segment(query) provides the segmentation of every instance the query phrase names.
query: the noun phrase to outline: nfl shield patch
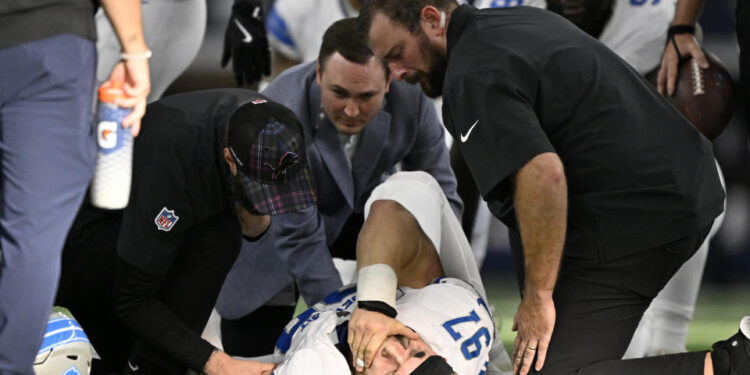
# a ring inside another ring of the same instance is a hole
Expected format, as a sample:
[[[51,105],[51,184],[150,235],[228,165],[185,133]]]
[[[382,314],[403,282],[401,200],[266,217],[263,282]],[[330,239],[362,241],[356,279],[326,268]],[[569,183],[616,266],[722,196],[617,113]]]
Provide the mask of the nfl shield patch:
[[[169,231],[173,228],[174,224],[179,220],[179,216],[175,215],[174,210],[170,210],[165,207],[163,207],[159,214],[155,218],[155,223],[158,229],[158,230]]]

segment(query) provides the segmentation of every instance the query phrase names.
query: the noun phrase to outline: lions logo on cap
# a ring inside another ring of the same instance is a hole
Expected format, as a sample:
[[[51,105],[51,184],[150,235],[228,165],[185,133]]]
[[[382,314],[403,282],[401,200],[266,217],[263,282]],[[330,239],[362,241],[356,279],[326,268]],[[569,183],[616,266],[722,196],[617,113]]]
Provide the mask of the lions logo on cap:
[[[158,229],[158,230],[169,231],[173,228],[174,224],[179,220],[179,216],[175,215],[174,210],[170,210],[165,207],[163,207],[159,214],[155,218],[155,223]]]

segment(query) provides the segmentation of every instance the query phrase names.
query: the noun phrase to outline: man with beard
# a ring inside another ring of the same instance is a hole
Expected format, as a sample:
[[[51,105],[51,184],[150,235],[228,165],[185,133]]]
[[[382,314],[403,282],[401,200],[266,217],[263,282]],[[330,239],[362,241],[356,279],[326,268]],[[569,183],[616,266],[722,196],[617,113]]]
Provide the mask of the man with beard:
[[[664,98],[608,48],[556,14],[531,7],[521,7],[478,10],[468,5],[458,6],[454,0],[372,0],[360,12],[360,25],[376,55],[388,61],[396,79],[419,80],[428,94],[444,96],[443,114],[446,126],[458,141],[475,180],[495,215],[507,224],[523,297],[513,322],[517,333],[512,357],[515,372],[570,373],[580,369],[594,373],[677,373],[692,374],[750,371],[750,342],[745,333],[716,344],[712,353],[703,352],[621,361],[636,326],[651,301],[680,266],[695,252],[721,211],[724,195],[713,160],[711,144]]]
[[[287,108],[251,91],[236,89],[223,89],[196,92],[167,97],[149,105],[141,133],[134,145],[133,180],[129,206],[121,211],[103,211],[84,204],[70,232],[63,252],[62,273],[56,304],[69,308],[79,321],[103,361],[94,363],[93,373],[184,374],[187,369],[206,374],[230,374],[251,370],[270,369],[269,365],[235,360],[201,339],[200,335],[208,319],[224,278],[237,256],[242,239],[255,240],[265,233],[273,215],[304,209],[315,204],[315,194],[305,157],[304,135],[297,119]]]
[[[668,67],[673,74],[678,63],[674,52],[673,41],[679,45],[685,56],[694,55],[704,69],[708,63],[690,31],[703,1],[692,1],[680,2],[684,6],[675,11],[675,3],[671,1],[643,2],[603,0],[543,0],[533,2],[537,7],[546,8],[567,18],[585,32],[605,44],[643,76],[660,69],[664,77]],[[724,217],[723,213],[715,220],[711,231],[697,252],[687,261],[653,300],[644,314],[624,358],[630,358],[685,352],[689,324],[692,319],[711,240],[720,228]],[[514,6],[518,3],[497,1],[476,1],[473,5],[478,8]],[[678,26],[669,28],[674,16]],[[664,64],[659,66],[666,45]],[[672,77],[667,86],[674,86],[675,77]],[[465,214],[469,206],[466,198],[462,195],[466,209]],[[459,194],[463,182],[459,179]],[[523,5],[531,5],[530,1],[524,1]]]

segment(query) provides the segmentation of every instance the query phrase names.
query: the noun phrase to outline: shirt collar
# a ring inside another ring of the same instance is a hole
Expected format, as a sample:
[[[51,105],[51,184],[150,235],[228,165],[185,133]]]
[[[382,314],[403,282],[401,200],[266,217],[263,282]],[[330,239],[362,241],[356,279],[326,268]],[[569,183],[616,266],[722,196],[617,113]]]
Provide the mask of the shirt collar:
[[[465,26],[472,12],[476,10],[476,8],[468,4],[464,4],[456,8],[452,14],[447,33],[447,51],[448,59],[450,56],[450,52],[457,42],[464,29]]]

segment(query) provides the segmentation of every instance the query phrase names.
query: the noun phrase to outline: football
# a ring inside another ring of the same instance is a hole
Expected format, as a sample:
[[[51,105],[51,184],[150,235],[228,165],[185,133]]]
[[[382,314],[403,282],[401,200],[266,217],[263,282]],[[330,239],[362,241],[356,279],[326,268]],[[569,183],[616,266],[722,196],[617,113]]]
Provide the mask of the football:
[[[727,125],[732,115],[734,107],[734,99],[732,82],[729,72],[718,58],[709,52],[704,51],[710,65],[707,69],[701,69],[695,60],[691,58],[685,60],[680,63],[678,76],[675,88],[674,96],[668,96],[669,101],[700,131],[708,138],[712,140],[720,134]],[[648,79],[654,86],[656,85],[658,69],[648,75]]]

